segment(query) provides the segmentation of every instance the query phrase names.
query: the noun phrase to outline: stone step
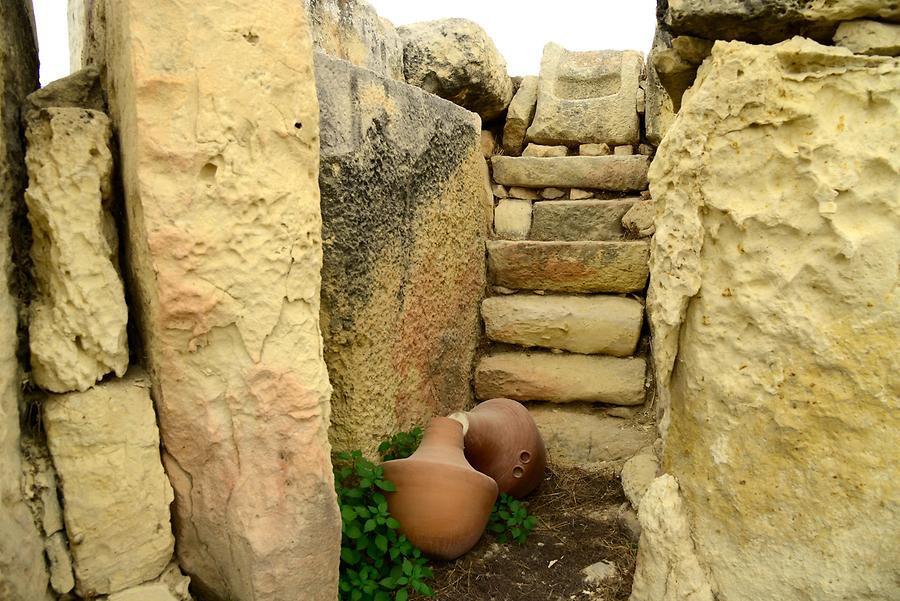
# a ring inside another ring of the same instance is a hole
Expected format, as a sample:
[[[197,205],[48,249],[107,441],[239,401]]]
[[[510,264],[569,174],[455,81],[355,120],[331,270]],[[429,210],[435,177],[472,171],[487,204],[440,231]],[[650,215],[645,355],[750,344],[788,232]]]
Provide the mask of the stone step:
[[[598,189],[614,191],[629,191],[646,189],[648,183],[647,174],[649,166],[649,157],[640,155],[625,156],[520,157],[500,156],[492,156],[493,176],[496,182],[508,186],[519,186],[535,188],[556,187],[569,187]]]
[[[587,464],[605,462],[624,463],[652,443],[655,437],[655,429],[650,425],[637,424],[631,421],[608,416],[591,405],[573,404],[565,405],[542,403],[526,403],[527,407],[539,430],[549,453],[555,464],[574,465],[584,468]]]
[[[646,240],[632,241],[583,241],[575,242],[509,241],[496,240],[487,242],[489,276],[493,284],[511,289],[585,293],[611,292],[620,293],[641,291],[645,287],[649,273],[649,244]]]
[[[481,400],[503,397],[521,401],[547,401],[561,403],[580,401],[630,406],[642,404],[645,399],[645,359],[641,357],[624,358],[545,352],[526,352],[504,351],[485,356],[479,361],[475,375],[476,397]]]
[[[586,354],[601,354],[624,357],[634,354],[640,335],[643,318],[643,305],[637,300],[616,296],[548,296],[520,294],[486,298],[481,305],[487,336],[490,340],[529,347],[540,347]]]
[[[624,216],[640,198],[634,198],[610,200],[565,200],[538,202],[534,203],[530,239],[544,241],[585,241],[618,240],[624,238],[626,231],[623,226],[622,220]]]

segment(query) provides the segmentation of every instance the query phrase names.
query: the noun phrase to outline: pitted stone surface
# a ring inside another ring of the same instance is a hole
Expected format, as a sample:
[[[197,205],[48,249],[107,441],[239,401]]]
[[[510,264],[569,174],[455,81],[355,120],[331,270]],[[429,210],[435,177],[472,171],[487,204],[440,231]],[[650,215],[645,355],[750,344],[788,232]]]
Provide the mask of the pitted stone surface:
[[[642,290],[646,284],[649,272],[648,261],[649,247],[646,241],[600,242],[570,242],[502,241],[487,242],[489,275],[493,284],[513,289],[587,293],[602,292],[633,292]]]
[[[639,120],[637,110],[637,94],[643,66],[641,54],[634,51],[613,51],[571,52],[554,43],[548,43],[543,50],[537,105],[533,122],[527,132],[527,139],[542,144],[607,143],[611,145],[636,144],[639,137]]]
[[[622,239],[626,233],[622,224],[622,219],[635,204],[635,199],[615,200],[579,200],[544,202],[535,203],[532,229],[529,237],[534,240],[551,241],[555,240],[566,241],[593,241]]]
[[[117,270],[118,237],[112,212],[112,157],[109,146],[112,133],[108,117],[101,112],[76,108],[46,108],[29,112],[27,119],[29,186],[25,195],[33,236],[31,254],[38,295],[31,305],[31,322],[29,327],[32,373],[35,384],[53,392],[84,391],[111,371],[120,376],[124,374],[129,360],[126,329],[128,314],[122,281]]]
[[[834,41],[836,45],[845,47],[858,54],[893,56],[900,54],[900,24],[883,23],[869,20],[860,20],[841,23],[838,27],[834,37]]]
[[[476,23],[465,19],[442,19],[403,26],[398,29],[404,48],[404,68],[407,83],[417,86],[479,114],[485,123],[501,115],[513,99],[513,84],[508,74],[505,60],[483,28]]]
[[[511,186],[521,186],[538,188],[551,187],[565,187],[588,188],[615,191],[631,191],[644,189],[647,185],[647,172],[650,162],[647,156],[635,155],[631,156],[576,156],[544,158],[540,157],[521,157],[495,156],[491,158],[494,178],[498,183]]]
[[[494,211],[494,230],[497,236],[503,239],[519,240],[527,238],[532,222],[532,201],[527,199],[507,198],[499,201]]]
[[[475,370],[475,387],[477,399],[506,398],[522,401],[547,401],[562,403],[581,401],[630,406],[644,403],[645,394],[644,383],[646,362],[643,358],[624,358],[543,352],[498,352],[481,358]]]
[[[521,294],[517,295],[486,298],[482,303],[482,316],[485,322],[486,336],[491,340],[530,347],[534,346],[590,354],[603,354],[624,357],[634,353],[640,334],[643,321],[643,304],[633,299],[614,296],[549,296]]]
[[[341,450],[362,449],[373,454],[381,440],[396,432],[427,422],[433,412],[442,415],[463,409],[471,400],[471,366],[480,335],[478,310],[485,283],[484,241],[491,228],[492,196],[485,188],[486,165],[479,146],[480,129],[477,115],[413,86],[391,81],[325,56],[316,57],[317,87],[322,121],[320,182],[325,245],[321,311],[326,360],[333,389],[330,440]]]
[[[84,597],[112,593],[157,578],[170,561],[174,545],[169,510],[174,495],[162,467],[159,451],[159,435],[150,394],[150,380],[135,367],[125,378],[107,381],[86,391],[49,396],[43,403],[43,420],[49,448],[60,480],[66,530],[73,558],[77,593]]]
[[[33,27],[31,1],[7,0],[0,3],[0,131],[0,598],[15,601],[44,601],[50,599],[48,583],[49,577],[44,557],[44,546],[24,498],[22,486],[23,460],[20,445],[21,437],[19,413],[23,376],[17,357],[19,310],[17,296],[24,293],[12,264],[23,257],[14,257],[14,240],[21,248],[24,217],[21,213],[22,199],[26,184],[25,151],[20,110],[26,97],[38,87],[38,57]]]
[[[337,595],[340,529],[327,436],[330,392],[318,322],[322,252],[318,181],[319,113],[314,80],[312,44],[303,6],[295,0],[260,3],[118,1],[106,3],[106,51],[110,112],[120,141],[134,311],[143,340],[164,445],[163,460],[175,492],[174,516],[179,564],[189,573],[198,596],[246,601],[294,601],[300,591],[310,601],[332,601]]]
[[[663,469],[677,477],[697,554],[721,601],[794,600],[799,594],[818,601],[898,598],[895,557],[900,556],[900,507],[887,499],[900,499],[900,356],[895,350],[900,331],[900,290],[897,267],[900,256],[900,156],[900,60],[871,57],[797,38],[774,46],[717,42],[658,152],[651,170],[651,192],[659,205],[652,251],[652,279],[648,302],[660,406],[668,409]],[[656,592],[632,599],[659,600]]]

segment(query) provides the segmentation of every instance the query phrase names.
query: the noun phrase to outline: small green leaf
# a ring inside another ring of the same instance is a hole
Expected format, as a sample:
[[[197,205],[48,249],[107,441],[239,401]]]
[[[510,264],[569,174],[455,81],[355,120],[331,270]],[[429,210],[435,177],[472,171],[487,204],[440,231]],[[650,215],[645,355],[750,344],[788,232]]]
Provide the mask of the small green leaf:
[[[382,535],[377,535],[375,539],[375,545],[383,552],[387,552],[388,542],[386,537]]]

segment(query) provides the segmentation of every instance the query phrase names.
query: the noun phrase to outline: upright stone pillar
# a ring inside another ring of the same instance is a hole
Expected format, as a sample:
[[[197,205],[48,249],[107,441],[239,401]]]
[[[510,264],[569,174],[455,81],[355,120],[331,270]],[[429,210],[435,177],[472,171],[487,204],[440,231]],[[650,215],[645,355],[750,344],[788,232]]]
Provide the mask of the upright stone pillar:
[[[678,591],[706,591],[705,574],[718,601],[891,600],[900,598],[896,564],[900,553],[900,354],[896,351],[900,332],[900,151],[900,60],[861,56],[798,38],[773,46],[717,42],[650,169],[651,192],[660,206],[652,245],[650,311],[659,397],[666,410],[668,429],[662,467],[678,481],[652,486],[652,504],[639,510],[651,536],[642,540],[632,601],[712,598]],[[689,549],[675,542],[646,548],[683,532],[680,513],[690,521],[689,538],[703,571],[685,562]]]
[[[48,575],[43,553],[43,544],[24,500],[22,490],[22,466],[19,413],[21,373],[17,359],[17,313],[12,256],[12,239],[21,229],[12,222],[16,207],[22,207],[25,184],[25,150],[20,110],[26,96],[38,87],[38,70],[37,53],[32,25],[30,0],[0,0],[0,138],[0,599],[12,601],[39,601],[48,598]]]
[[[126,204],[128,262],[136,297],[134,305],[159,415],[165,466],[175,491],[176,549],[180,563],[202,595],[243,601],[334,600],[337,594],[340,528],[327,439],[330,388],[323,358],[318,319],[322,254],[318,183],[318,114],[310,38],[301,2],[290,0],[261,3],[116,0],[106,4],[106,52],[110,112],[119,134]]]

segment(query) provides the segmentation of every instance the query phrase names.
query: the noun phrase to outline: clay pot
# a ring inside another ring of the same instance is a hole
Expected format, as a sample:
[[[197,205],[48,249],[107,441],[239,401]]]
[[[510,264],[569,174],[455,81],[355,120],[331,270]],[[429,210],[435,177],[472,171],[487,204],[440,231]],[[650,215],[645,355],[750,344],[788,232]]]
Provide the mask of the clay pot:
[[[451,417],[464,423],[465,439],[465,456],[475,469],[491,477],[497,482],[500,492],[504,492],[516,498],[522,498],[534,490],[542,480],[547,460],[546,449],[543,440],[531,415],[523,405],[511,399],[499,398],[482,402],[469,412],[455,414]]]
[[[467,462],[463,450],[463,428],[459,422],[448,418],[439,417],[431,419],[418,450],[408,458],[383,463],[385,477],[396,485],[396,492],[387,495],[389,510],[392,516],[400,522],[400,531],[428,556],[448,560],[457,558],[472,548],[480,538],[488,522],[493,505],[498,496],[497,482],[477,471]]]

